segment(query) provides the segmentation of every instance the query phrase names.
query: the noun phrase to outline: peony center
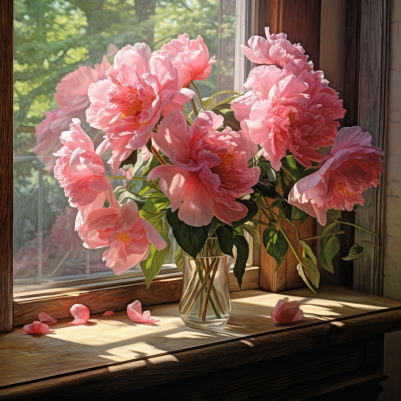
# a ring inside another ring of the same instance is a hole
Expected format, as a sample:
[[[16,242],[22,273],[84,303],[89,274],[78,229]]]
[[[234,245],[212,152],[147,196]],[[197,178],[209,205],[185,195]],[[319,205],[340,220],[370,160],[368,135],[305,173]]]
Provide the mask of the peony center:
[[[291,124],[295,122],[296,121],[296,117],[295,113],[291,112],[288,115],[288,116],[290,123]]]
[[[124,244],[125,244],[132,238],[130,237],[124,232],[123,232],[118,235],[118,239]]]
[[[124,118],[129,117],[133,117],[136,121],[138,124],[140,117],[140,115],[143,109],[143,104],[141,100],[139,99],[137,91],[133,89],[132,88],[127,96],[128,97],[129,97],[128,103],[128,107],[127,107],[121,112],[119,117]]]
[[[221,160],[220,164],[216,166],[211,168],[212,172],[219,175],[220,176],[226,174],[229,166],[233,164],[234,160],[235,157],[233,153],[227,152],[221,159]]]
[[[340,193],[344,195],[345,196],[354,196],[360,194],[360,192],[349,192],[344,183],[340,182],[336,182],[334,188],[335,191]]]

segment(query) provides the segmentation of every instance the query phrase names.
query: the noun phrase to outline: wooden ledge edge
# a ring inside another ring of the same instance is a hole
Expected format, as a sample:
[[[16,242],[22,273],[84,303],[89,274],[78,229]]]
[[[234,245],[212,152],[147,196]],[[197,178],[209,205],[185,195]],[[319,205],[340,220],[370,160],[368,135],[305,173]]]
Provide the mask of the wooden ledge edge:
[[[221,343],[149,358],[95,369],[37,381],[0,389],[0,399],[7,399],[11,400],[24,399],[29,394],[30,398],[64,393],[68,392],[71,397],[80,393],[81,389],[90,386],[98,392],[111,392],[112,388],[127,389],[139,389],[213,372],[237,367],[247,364],[271,359],[300,352],[375,336],[401,329],[401,306],[386,311],[374,312],[366,315],[327,322],[314,323],[310,325],[282,331],[241,338]]]

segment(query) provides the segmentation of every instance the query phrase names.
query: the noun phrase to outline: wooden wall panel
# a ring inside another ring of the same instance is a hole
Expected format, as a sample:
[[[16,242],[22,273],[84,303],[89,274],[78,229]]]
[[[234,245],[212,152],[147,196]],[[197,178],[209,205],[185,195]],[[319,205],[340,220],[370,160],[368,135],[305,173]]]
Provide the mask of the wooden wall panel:
[[[386,151],[386,116],[388,85],[389,36],[390,26],[389,22],[390,0],[361,0],[360,61],[359,70],[358,123],[364,131],[368,131],[373,137],[372,144]],[[381,295],[382,291],[383,259],[384,232],[385,194],[385,170],[380,178],[379,188],[372,188],[364,193],[364,206],[356,209],[355,223],[378,233],[377,244],[381,247],[380,251],[374,247],[367,248],[362,256],[354,261],[354,288],[372,294]],[[372,236],[360,230],[355,230],[355,241],[359,243],[365,240],[372,241]],[[383,166],[386,165],[384,156]]]
[[[12,157],[13,117],[12,103],[13,85],[13,8],[13,0],[1,0],[0,5],[0,107],[0,147],[1,151],[0,162],[0,231],[1,235],[0,248],[0,332],[9,331],[13,331],[13,308],[12,304],[13,288],[12,265],[12,195],[13,191],[12,178],[13,164]]]

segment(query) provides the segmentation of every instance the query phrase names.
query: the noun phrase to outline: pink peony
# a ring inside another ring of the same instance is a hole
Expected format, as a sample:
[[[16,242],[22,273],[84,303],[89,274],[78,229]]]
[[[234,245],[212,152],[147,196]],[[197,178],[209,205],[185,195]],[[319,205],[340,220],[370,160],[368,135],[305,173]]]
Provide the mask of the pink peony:
[[[300,308],[300,302],[296,301],[289,301],[288,297],[279,300],[276,305],[272,313],[270,313],[273,320],[278,324],[284,324],[297,322],[303,318],[303,312]]]
[[[283,68],[286,64],[295,59],[299,59],[305,61],[307,60],[308,56],[304,54],[304,48],[299,44],[293,44],[287,40],[287,36],[285,33],[275,34],[270,34],[269,27],[265,27],[266,39],[260,36],[252,36],[248,41],[249,47],[242,45],[240,46],[249,60],[257,64],[279,65]]]
[[[247,208],[236,199],[253,192],[252,187],[257,183],[260,173],[259,167],[249,168],[248,162],[257,152],[257,147],[243,131],[236,132],[227,127],[221,132],[216,131],[223,124],[223,117],[217,115],[210,111],[201,112],[187,133],[187,125],[185,115],[180,112],[174,112],[162,121],[154,138],[158,146],[169,158],[173,165],[158,166],[149,173],[148,180],[160,178],[160,187],[165,195],[170,199],[172,212],[179,208],[179,218],[189,225],[199,227],[210,223],[214,215],[221,220],[229,224],[242,218],[247,214]]]
[[[32,324],[28,324],[24,326],[23,327],[23,332],[20,334],[49,334],[54,333],[54,329],[49,329],[49,325],[42,323],[38,321],[34,321]]]
[[[129,199],[127,203],[121,207],[117,203],[112,204],[110,208],[103,208],[94,210],[87,216],[84,224],[78,230],[87,248],[95,248],[109,246],[109,249],[103,253],[103,260],[106,261],[106,266],[112,269],[116,275],[120,275],[137,264],[148,257],[150,244],[153,244],[157,250],[163,249],[168,245],[153,226],[147,221],[139,217],[139,211],[135,202]]]
[[[174,54],[169,53],[165,55],[152,55],[149,47],[145,44],[136,43],[135,46],[127,45],[116,54],[113,67],[106,72],[109,79],[92,84],[89,89],[89,94],[91,105],[86,114],[87,120],[92,127],[106,131],[105,139],[96,152],[101,154],[108,149],[113,149],[112,156],[109,162],[113,167],[115,175],[121,162],[125,160],[134,150],[145,146],[149,139],[152,131],[162,114],[166,115],[173,110],[182,110],[186,102],[196,95],[189,89],[182,88],[184,83],[184,72],[178,63],[173,63]]]
[[[275,66],[260,66],[253,69],[250,73],[244,87],[253,88],[251,92],[233,101],[231,107],[237,119],[247,124],[252,140],[263,148],[266,159],[270,160],[273,168],[278,171],[281,166],[281,161],[288,149],[299,162],[305,166],[310,167],[311,161],[321,161],[321,156],[317,151],[320,147],[332,145],[337,133],[338,119],[344,117],[345,111],[342,107],[342,102],[335,91],[329,87],[321,71],[314,72],[309,64],[301,60],[293,60],[282,69]]]
[[[37,144],[34,150],[40,160],[46,164],[46,170],[51,171],[53,168],[55,159],[52,154],[61,147],[58,142],[61,133],[68,129],[72,118],[77,118],[82,121],[85,121],[85,113],[90,104],[88,94],[88,89],[90,84],[106,78],[106,70],[111,67],[105,55],[101,64],[95,65],[94,69],[89,66],[81,66],[76,70],[66,75],[57,86],[54,96],[59,108],[45,112],[45,120],[36,126]]]
[[[382,171],[381,157],[383,153],[380,149],[371,145],[371,134],[363,132],[360,126],[341,128],[331,150],[331,155],[327,156],[325,162],[318,171],[302,179],[295,184],[289,195],[289,202],[317,219],[322,226],[326,226],[327,220],[326,212],[331,209],[351,211],[356,203],[363,205],[362,193],[372,186],[376,187],[379,183],[378,176]]]
[[[73,118],[73,122],[70,126],[70,131],[66,131],[61,134],[61,142],[63,146],[55,155],[59,157],[54,168],[54,176],[60,182],[60,186],[64,189],[65,194],[69,197],[69,201],[72,206],[85,206],[93,202],[99,194],[108,190],[110,184],[104,175],[105,168],[101,157],[94,152],[94,146],[91,140],[80,127],[80,121]]]
[[[180,60],[185,73],[184,85],[188,85],[193,81],[197,80],[198,81],[205,80],[211,74],[212,66],[216,61],[214,56],[209,59],[209,52],[207,46],[203,43],[203,39],[200,35],[195,40],[190,40],[187,34],[185,33],[168,43],[163,45],[163,50],[170,52],[177,56]]]
[[[136,300],[127,306],[127,314],[130,320],[137,323],[152,323],[159,322],[159,320],[150,317],[151,315],[150,311],[144,311],[142,314],[142,306],[140,301]]]
[[[74,319],[73,321],[68,323],[70,325],[79,325],[86,324],[88,321],[90,317],[90,312],[88,308],[84,305],[80,304],[75,304],[70,308],[70,312]]]
[[[45,324],[49,325],[57,323],[57,319],[54,319],[52,316],[45,312],[40,312],[38,315],[38,317],[39,321]]]

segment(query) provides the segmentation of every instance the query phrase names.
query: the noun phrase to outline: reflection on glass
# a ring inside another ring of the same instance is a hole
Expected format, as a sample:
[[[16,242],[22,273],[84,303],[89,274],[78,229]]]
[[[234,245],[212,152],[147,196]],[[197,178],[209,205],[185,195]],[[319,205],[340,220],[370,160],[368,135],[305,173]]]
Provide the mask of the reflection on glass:
[[[101,257],[103,250],[86,250],[74,229],[77,210],[68,206],[67,198],[53,176],[54,157],[52,153],[58,149],[60,133],[68,128],[72,118],[80,118],[83,128],[98,146],[104,133],[89,127],[85,121],[85,112],[89,105],[87,90],[91,83],[105,78],[105,72],[112,62],[116,51],[127,44],[144,41],[154,50],[160,49],[163,44],[185,32],[193,39],[200,34],[208,47],[211,56],[216,56],[218,61],[208,79],[197,83],[203,97],[216,91],[232,87],[234,66],[235,0],[186,0],[182,1],[170,0],[163,1],[149,0],[14,0],[14,186],[14,275],[17,293],[34,284],[37,289],[46,284],[68,279],[73,280],[95,276],[112,276],[112,272],[104,266]],[[172,265],[176,248],[174,243],[167,262]],[[113,179],[113,186],[121,185],[122,181]],[[219,61],[224,57],[224,64]]]

